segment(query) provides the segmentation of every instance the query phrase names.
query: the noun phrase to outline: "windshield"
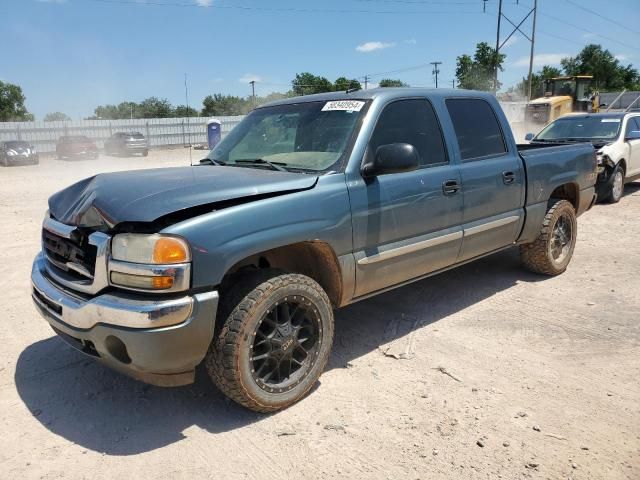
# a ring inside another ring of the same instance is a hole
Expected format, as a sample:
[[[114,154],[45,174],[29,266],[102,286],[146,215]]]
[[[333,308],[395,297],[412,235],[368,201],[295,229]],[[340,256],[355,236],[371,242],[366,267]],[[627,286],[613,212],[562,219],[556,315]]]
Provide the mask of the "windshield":
[[[5,142],[5,144],[6,148],[10,149],[19,148],[29,148],[29,144],[27,142],[21,141],[7,141],[9,142]]]
[[[364,111],[365,101],[350,100],[348,101],[328,101],[280,105],[255,110],[231,131],[224,140],[211,151],[207,158],[226,165],[263,166],[268,162],[283,168],[316,171],[328,170],[340,161],[347,148],[358,121]]]
[[[615,139],[619,134],[621,123],[621,118],[617,117],[593,116],[588,116],[584,117],[562,118],[553,122],[544,129],[536,136],[535,140],[570,140],[574,139],[595,140],[608,140]]]
[[[68,142],[79,143],[83,143],[90,142],[90,140],[85,136],[68,136],[70,137],[66,137]]]

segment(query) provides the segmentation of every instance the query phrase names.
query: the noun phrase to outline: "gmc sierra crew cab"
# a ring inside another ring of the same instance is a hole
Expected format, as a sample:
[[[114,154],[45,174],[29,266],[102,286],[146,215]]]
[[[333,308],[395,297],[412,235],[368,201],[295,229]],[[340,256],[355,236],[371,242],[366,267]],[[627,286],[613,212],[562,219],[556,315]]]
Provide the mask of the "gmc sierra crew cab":
[[[562,274],[571,260],[576,240],[577,218],[595,202],[596,158],[591,144],[517,146],[501,108],[492,94],[462,90],[378,89],[306,96],[278,101],[254,110],[196,166],[100,174],[79,182],[51,196],[42,228],[42,249],[32,265],[32,296],[37,308],[59,336],[79,350],[124,373],[151,384],[171,386],[193,383],[195,367],[203,362],[213,382],[231,399],[255,411],[270,412],[289,406],[304,396],[321,376],[332,347],[334,309],[518,244],[525,268],[546,275]]]

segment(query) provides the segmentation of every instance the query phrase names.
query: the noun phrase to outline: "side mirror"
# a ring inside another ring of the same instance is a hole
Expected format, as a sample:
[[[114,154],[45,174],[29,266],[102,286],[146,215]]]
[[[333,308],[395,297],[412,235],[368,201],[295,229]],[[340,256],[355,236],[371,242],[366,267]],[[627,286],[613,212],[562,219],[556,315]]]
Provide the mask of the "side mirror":
[[[534,138],[534,134],[532,133],[527,133],[525,136],[525,141],[530,141]]]
[[[635,140],[639,140],[640,138],[640,130],[632,130],[626,135],[625,140],[626,141]]]
[[[362,168],[362,177],[369,178],[386,174],[398,173],[411,171],[419,169],[420,163],[419,154],[413,145],[405,143],[393,143],[378,147],[376,151],[372,162],[366,163]]]

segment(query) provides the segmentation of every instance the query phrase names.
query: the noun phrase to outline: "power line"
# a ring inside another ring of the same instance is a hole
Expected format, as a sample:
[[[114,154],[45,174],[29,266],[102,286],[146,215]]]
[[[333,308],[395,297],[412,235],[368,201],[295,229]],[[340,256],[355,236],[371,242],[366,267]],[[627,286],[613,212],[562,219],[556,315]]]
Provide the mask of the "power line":
[[[370,74],[366,75],[371,79],[373,77],[380,77],[389,75],[394,74],[407,72],[425,68],[428,68],[430,64],[428,63],[418,65],[389,71]],[[356,78],[362,78],[361,76]]]
[[[398,4],[421,5],[472,5],[476,6],[478,1],[450,1],[436,0],[432,1],[428,0],[356,0],[354,1],[373,3],[383,3]]]
[[[640,51],[638,47],[620,41],[610,37],[588,30],[587,30],[582,27],[572,23],[568,22],[564,19],[545,13],[541,11],[539,14],[540,15],[553,20],[562,24],[573,28],[591,35],[596,36],[601,38],[626,47],[627,48],[637,51]],[[525,8],[532,8],[520,3],[515,4]]]
[[[120,5],[141,6],[185,7],[192,8],[231,9],[247,11],[277,12],[280,13],[311,13],[374,14],[407,15],[405,14],[420,15],[440,15],[478,14],[482,12],[470,11],[445,11],[423,10],[410,11],[408,10],[377,10],[355,9],[334,9],[314,8],[280,7],[262,7],[242,5],[221,5],[213,4],[208,6],[200,5],[194,2],[185,3],[168,1],[149,1],[141,2],[134,0],[83,0],[89,2]]]
[[[607,21],[620,27],[632,33],[640,35],[640,31],[634,30],[627,26],[617,21],[612,19],[605,16],[600,13],[583,6],[578,3],[571,0],[564,0],[568,3],[601,19]]]

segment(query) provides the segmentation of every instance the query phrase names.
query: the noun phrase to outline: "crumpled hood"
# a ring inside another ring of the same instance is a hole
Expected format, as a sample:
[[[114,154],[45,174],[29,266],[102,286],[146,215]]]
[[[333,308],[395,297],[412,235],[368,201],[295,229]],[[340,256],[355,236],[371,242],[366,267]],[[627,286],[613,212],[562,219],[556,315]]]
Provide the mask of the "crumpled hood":
[[[123,222],[152,222],[160,217],[186,209],[240,198],[284,193],[312,188],[317,180],[317,176],[252,168],[211,166],[164,168],[101,174],[83,180],[49,197],[49,209],[52,216],[62,223],[100,230],[108,230]]]

